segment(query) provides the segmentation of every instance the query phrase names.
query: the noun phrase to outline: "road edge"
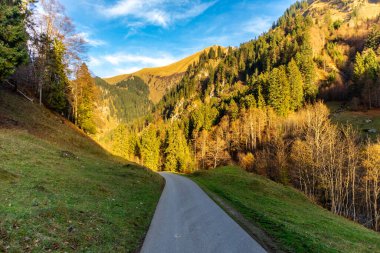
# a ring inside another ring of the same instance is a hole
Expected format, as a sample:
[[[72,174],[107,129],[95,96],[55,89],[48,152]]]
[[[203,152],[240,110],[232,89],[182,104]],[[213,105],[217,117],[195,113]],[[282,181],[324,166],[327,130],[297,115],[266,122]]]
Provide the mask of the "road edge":
[[[140,242],[140,243],[139,247],[134,250],[133,253],[140,253],[142,249],[144,243],[149,230],[150,230],[151,225],[159,203],[161,199],[163,191],[166,185],[166,180],[159,172],[153,171],[156,173],[163,179],[162,182],[161,188],[161,192],[160,197],[156,205],[156,207],[151,218],[148,228]]]
[[[198,185],[216,204],[220,207],[236,222],[255,240],[269,253],[285,253],[285,251],[281,250],[279,246],[272,237],[269,236],[266,232],[250,221],[246,218],[239,212],[222,198],[217,195],[209,190],[204,186],[198,183],[190,177],[186,176],[188,178]]]

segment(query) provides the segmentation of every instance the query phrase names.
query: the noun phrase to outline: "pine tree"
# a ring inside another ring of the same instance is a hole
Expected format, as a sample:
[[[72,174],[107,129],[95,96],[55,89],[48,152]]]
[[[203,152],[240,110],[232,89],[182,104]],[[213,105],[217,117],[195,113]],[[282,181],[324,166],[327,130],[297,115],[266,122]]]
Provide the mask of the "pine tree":
[[[77,123],[80,128],[89,133],[94,134],[96,131],[96,125],[94,119],[95,102],[96,102],[98,94],[97,88],[94,80],[91,76],[87,66],[84,62],[79,68],[77,72],[77,77],[72,86],[72,91],[74,114]]]
[[[257,92],[257,107],[260,109],[264,108],[266,104],[265,101],[265,100],[262,93],[262,86],[260,85],[258,85]]]
[[[305,99],[308,100],[315,100],[318,91],[318,87],[315,83],[315,65],[313,59],[313,55],[312,48],[309,42],[309,38],[305,35],[304,36],[304,43],[301,47],[300,53],[299,51],[296,56],[296,60],[303,77]]]
[[[285,115],[288,113],[290,106],[290,89],[285,67],[280,65],[280,68],[274,68],[271,72],[269,79],[268,96],[268,104],[280,115]]]
[[[68,114],[68,93],[69,81],[66,72],[67,67],[64,61],[65,51],[66,50],[64,44],[59,39],[55,39],[52,43],[48,52],[48,64],[46,70],[46,78],[45,83],[49,85],[44,86],[45,91],[44,92],[45,96],[43,99],[47,107],[51,108],[51,109],[63,114]]]
[[[145,129],[144,130],[141,137],[141,141],[140,152],[141,158],[143,165],[153,170],[158,171],[160,167],[160,140],[157,134],[157,131],[155,126],[151,125]]]
[[[246,96],[242,99],[242,104],[244,105],[246,109],[253,108],[257,107],[256,100],[253,94],[250,94]]]
[[[0,5],[0,82],[12,74],[19,65],[26,63],[28,59],[27,42],[28,37],[25,28],[25,21],[27,12],[25,10],[25,2],[21,0],[16,0],[12,1],[2,1]]]
[[[222,58],[223,56],[223,52],[221,47],[219,45],[217,49],[217,54],[218,58]]]
[[[211,47],[208,54],[208,58],[211,59],[215,59],[216,57],[216,53],[213,47]]]
[[[357,53],[355,60],[354,69],[354,79],[353,94],[360,94],[363,98],[363,102],[369,106],[370,109],[372,105],[380,105],[379,96],[377,89],[378,79],[380,76],[380,63],[377,59],[376,55],[372,48],[370,48],[361,54]]]
[[[292,110],[296,110],[300,108],[302,106],[304,98],[303,83],[302,75],[294,59],[292,59],[289,64],[288,67],[288,75],[290,87],[290,109]]]
[[[165,170],[169,171],[184,172],[191,171],[192,169],[190,149],[189,148],[184,134],[182,130],[176,124],[170,127],[166,132],[165,145],[164,157],[165,161],[164,166]]]
[[[234,99],[231,99],[231,100],[228,107],[228,114],[231,119],[234,120],[238,117],[239,109],[239,108]]]

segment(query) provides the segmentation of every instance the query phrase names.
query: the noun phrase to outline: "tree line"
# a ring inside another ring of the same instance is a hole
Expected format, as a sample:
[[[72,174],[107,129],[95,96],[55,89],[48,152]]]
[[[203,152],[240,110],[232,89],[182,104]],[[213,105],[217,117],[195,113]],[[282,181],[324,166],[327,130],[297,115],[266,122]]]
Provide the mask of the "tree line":
[[[93,114],[96,101],[96,86],[85,62],[86,42],[76,30],[72,22],[65,14],[64,7],[56,0],[43,0],[39,1],[42,11],[37,11],[35,7],[37,1],[33,0],[24,1],[20,0],[8,0],[2,2],[0,6],[0,39],[2,43],[0,43],[0,82],[7,80],[14,84],[17,89],[21,89],[26,93],[35,98],[42,104],[73,121],[86,132],[94,133],[96,129]]]

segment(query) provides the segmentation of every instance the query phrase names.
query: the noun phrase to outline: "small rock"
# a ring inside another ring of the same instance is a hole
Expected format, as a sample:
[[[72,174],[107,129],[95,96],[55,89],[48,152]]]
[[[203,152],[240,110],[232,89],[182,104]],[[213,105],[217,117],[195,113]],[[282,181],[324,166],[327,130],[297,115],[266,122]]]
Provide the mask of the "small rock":
[[[367,124],[372,122],[372,120],[371,119],[367,119],[366,118],[365,123],[367,123]]]
[[[377,133],[377,130],[375,129],[368,129],[367,132],[370,133]]]
[[[74,226],[72,226],[72,225],[68,227],[68,232],[70,233],[74,231],[74,229],[75,231]]]
[[[74,159],[78,159],[78,157],[76,155],[69,151],[62,151],[61,150],[60,155],[62,158]]]

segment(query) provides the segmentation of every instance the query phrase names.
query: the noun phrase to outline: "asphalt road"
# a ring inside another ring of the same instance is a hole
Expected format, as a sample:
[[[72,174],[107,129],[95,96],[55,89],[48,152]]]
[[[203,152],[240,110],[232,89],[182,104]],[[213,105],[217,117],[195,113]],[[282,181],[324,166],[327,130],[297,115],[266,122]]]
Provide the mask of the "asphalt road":
[[[166,179],[166,184],[160,199],[150,227],[141,250],[142,253],[207,253],[211,252],[220,253],[235,253],[256,252],[258,253],[267,252],[215,203],[190,179],[177,175],[164,172],[160,174]]]

